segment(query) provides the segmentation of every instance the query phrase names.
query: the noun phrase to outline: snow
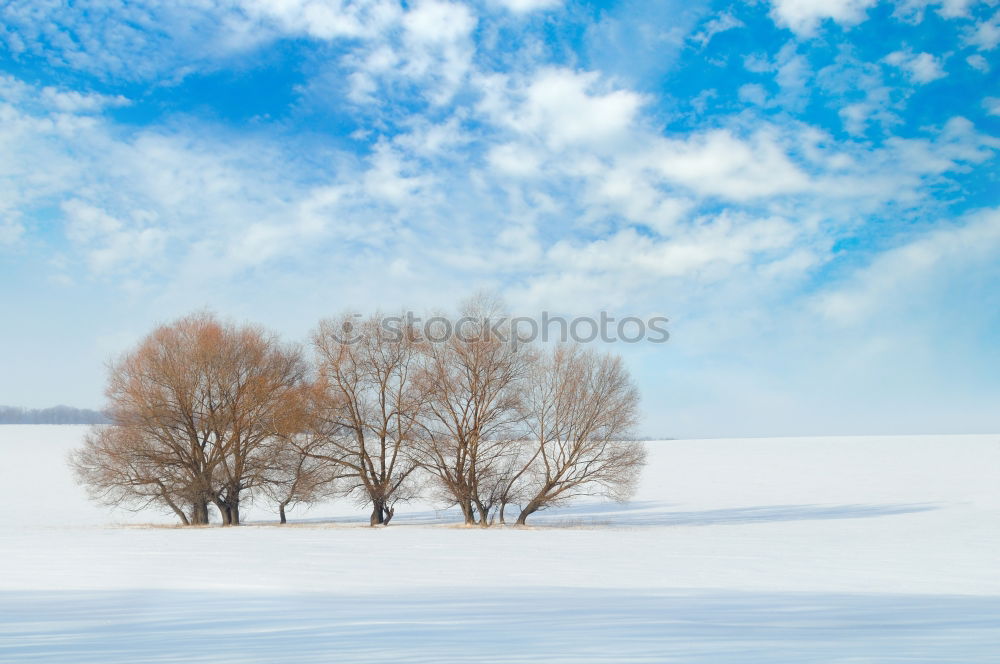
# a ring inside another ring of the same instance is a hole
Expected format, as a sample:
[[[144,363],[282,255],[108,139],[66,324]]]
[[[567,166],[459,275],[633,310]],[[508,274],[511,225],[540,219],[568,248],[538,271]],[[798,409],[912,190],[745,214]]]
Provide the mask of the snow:
[[[279,526],[263,504],[249,510],[251,525],[238,528],[174,528],[168,514],[115,512],[90,504],[66,468],[65,457],[86,431],[84,427],[0,426],[0,570],[0,661],[413,662],[889,662],[996,662],[1000,636],[1000,435],[662,441],[649,443],[650,459],[638,494],[630,504],[588,503],[537,515],[532,529],[457,527],[455,514],[426,505],[401,506],[389,528],[367,529],[365,513],[342,501],[290,513],[291,525]]]

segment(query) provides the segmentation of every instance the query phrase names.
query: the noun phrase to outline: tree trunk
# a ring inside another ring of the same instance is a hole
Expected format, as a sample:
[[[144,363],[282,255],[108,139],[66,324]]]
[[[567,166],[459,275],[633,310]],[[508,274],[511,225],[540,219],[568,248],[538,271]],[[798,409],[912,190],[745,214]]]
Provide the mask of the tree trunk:
[[[542,506],[538,503],[533,501],[523,508],[516,521],[517,525],[525,525],[527,517],[537,511]]]
[[[370,520],[370,526],[383,525],[385,521],[383,509],[384,507],[384,502],[380,500],[373,500],[373,508]]]
[[[491,526],[489,519],[489,509],[483,506],[482,503],[477,500],[476,503],[476,508],[480,516],[479,521],[479,526],[485,528]]]
[[[238,494],[234,492],[227,492],[227,498],[218,498],[214,501],[220,513],[223,526],[240,525],[240,514],[239,509],[240,501],[238,497],[235,498],[229,497]]]
[[[507,503],[501,502],[498,515],[498,521],[500,525],[505,525],[505,508]]]
[[[168,498],[164,497],[164,500],[169,507],[171,508],[181,521],[182,525],[186,526],[190,525],[190,521],[187,515],[172,501]]]
[[[230,525],[240,525],[240,515],[239,500],[238,498],[230,502]]]
[[[231,513],[229,505],[221,499],[216,499],[214,502],[219,512],[222,525],[227,526],[231,524]]]
[[[286,524],[287,522],[285,508],[286,507],[285,503],[279,503],[279,514],[280,524]]]
[[[198,504],[198,519],[197,523],[201,525],[209,525],[209,510],[207,501],[200,501]]]
[[[388,525],[390,521],[394,515],[394,508],[393,508],[387,506],[383,509],[385,509],[385,517],[382,525]]]
[[[459,502],[463,515],[465,525],[472,525],[476,523],[475,514],[472,505],[471,500],[463,500]]]
[[[190,525],[207,525],[209,521],[208,518],[208,505],[207,501],[197,501],[192,504],[192,510],[190,520]]]

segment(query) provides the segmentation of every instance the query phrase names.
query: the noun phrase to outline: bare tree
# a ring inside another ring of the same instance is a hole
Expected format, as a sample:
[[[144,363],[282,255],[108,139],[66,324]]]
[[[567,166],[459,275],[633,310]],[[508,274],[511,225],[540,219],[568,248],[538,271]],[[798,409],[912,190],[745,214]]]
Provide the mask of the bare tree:
[[[217,340],[209,333],[208,361],[203,365],[209,396],[206,422],[220,451],[217,474],[221,489],[215,493],[214,501],[222,517],[223,524],[240,524],[240,505],[243,492],[265,484],[269,446],[275,438],[298,426],[298,420],[287,415],[303,397],[303,384],[306,374],[306,365],[298,348],[281,344],[276,337],[255,326],[222,326]]]
[[[419,361],[418,343],[412,331],[402,326],[394,328],[384,325],[381,315],[376,314],[361,322],[348,315],[322,322],[312,339],[317,356],[320,383],[316,403],[317,431],[326,444],[308,453],[313,457],[338,465],[345,475],[345,492],[372,508],[370,525],[386,525],[393,518],[397,502],[413,498],[416,489],[414,474],[418,466],[414,444],[423,398],[415,379]]]
[[[265,481],[267,444],[290,421],[284,415],[289,405],[299,398],[306,367],[297,348],[286,346],[261,328],[222,323],[209,313],[198,313],[156,329],[133,350],[109,366],[108,412],[112,428],[95,430],[85,447],[73,459],[78,478],[93,492],[123,501],[142,500],[159,481],[164,488],[154,499],[168,506],[192,524],[208,523],[208,503],[215,503],[224,524],[239,524],[242,494]]]
[[[260,490],[278,509],[280,524],[287,523],[286,511],[298,505],[314,503],[336,495],[339,491],[337,481],[341,479],[340,468],[315,455],[324,443],[308,431],[304,430],[275,438],[270,445]]]
[[[426,397],[424,435],[421,440],[423,465],[435,478],[440,493],[461,508],[466,524],[490,525],[494,511],[505,499],[505,472],[511,467],[510,460],[517,455],[521,417],[521,383],[534,359],[534,350],[497,332],[494,322],[506,315],[501,303],[482,294],[466,302],[452,334],[439,336],[432,330],[432,338],[445,340],[427,344],[421,380]]]
[[[488,487],[487,495],[490,499],[490,503],[496,507],[496,520],[501,524],[506,524],[506,510],[508,506],[522,504],[526,502],[528,488],[524,480],[533,460],[532,448],[528,441],[519,439],[504,446],[504,453],[497,461],[486,477],[480,480],[480,493],[484,493],[482,486]]]
[[[620,357],[583,350],[576,346],[558,346],[550,351],[534,368],[525,399],[526,422],[533,439],[531,455],[518,481],[524,480],[521,491],[527,498],[516,522],[523,525],[528,517],[537,511],[582,496],[601,495],[624,501],[634,493],[641,467],[645,464],[645,448],[641,443],[630,440],[630,433],[637,420],[638,394]]]
[[[93,427],[86,437],[82,447],[69,453],[69,461],[79,482],[85,486],[91,499],[107,505],[137,511],[152,506],[169,508],[184,525],[190,525],[197,514],[184,512],[196,499],[197,491],[190,481],[190,475],[182,462],[172,461],[147,440],[137,435],[133,428],[97,425]]]

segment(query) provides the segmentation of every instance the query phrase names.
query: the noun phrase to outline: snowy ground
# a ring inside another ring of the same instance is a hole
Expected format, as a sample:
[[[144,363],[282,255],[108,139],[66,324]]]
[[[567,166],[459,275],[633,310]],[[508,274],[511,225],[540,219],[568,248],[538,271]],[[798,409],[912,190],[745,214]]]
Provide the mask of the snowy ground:
[[[250,515],[256,524],[235,529],[184,529],[142,526],[156,516],[115,513],[88,504],[65,468],[65,451],[77,444],[84,428],[2,426],[0,430],[0,661],[44,662],[291,662],[854,662],[1000,662],[1000,435],[650,442],[650,460],[639,495],[628,505],[589,504],[540,516],[534,529],[467,529],[454,526],[454,515],[420,505],[404,508],[389,529],[363,528],[364,515],[340,503],[289,516],[298,523],[281,528],[261,506]]]

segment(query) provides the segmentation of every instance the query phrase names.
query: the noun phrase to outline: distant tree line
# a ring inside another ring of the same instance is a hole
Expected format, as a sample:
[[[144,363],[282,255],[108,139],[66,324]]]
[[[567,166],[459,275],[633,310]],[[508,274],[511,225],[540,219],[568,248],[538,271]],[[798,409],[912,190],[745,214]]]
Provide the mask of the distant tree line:
[[[0,406],[0,424],[43,424],[60,425],[87,424],[91,425],[109,423],[108,418],[99,411],[75,408],[61,405],[53,407],[40,409],[29,409],[6,406]]]
[[[521,525],[534,513],[585,495],[624,500],[634,493],[646,450],[632,435],[638,413],[638,393],[620,357],[572,345],[540,346],[507,338],[488,323],[503,313],[497,301],[481,295],[462,306],[463,334],[422,334],[410,327],[386,328],[379,313],[362,320],[350,315],[320,322],[307,348],[285,343],[258,326],[229,324],[202,312],[158,328],[109,367],[107,425],[93,427],[82,446],[70,458],[77,477],[96,501],[136,509],[149,507],[169,510],[185,525],[207,524],[212,507],[224,525],[238,525],[247,500],[265,500],[274,506],[284,524],[288,508],[338,496],[371,508],[370,525],[387,525],[402,504],[421,496],[460,509],[464,522],[485,527],[512,519]]]

